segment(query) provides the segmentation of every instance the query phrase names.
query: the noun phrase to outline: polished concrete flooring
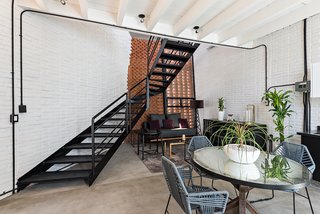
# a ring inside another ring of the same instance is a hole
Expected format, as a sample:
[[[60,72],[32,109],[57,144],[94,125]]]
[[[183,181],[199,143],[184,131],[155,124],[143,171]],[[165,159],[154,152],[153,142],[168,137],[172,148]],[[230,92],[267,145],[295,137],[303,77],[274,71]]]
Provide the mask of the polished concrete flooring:
[[[16,194],[0,201],[0,213],[7,214],[15,213],[24,214],[44,214],[48,213],[71,214],[89,214],[93,213],[118,214],[157,214],[163,213],[168,197],[168,190],[163,177],[161,173],[151,174],[143,164],[133,150],[132,145],[123,144],[92,186],[88,187],[81,181],[65,183],[45,184],[31,186]],[[283,192],[276,191],[276,195],[273,200],[254,204],[261,214],[286,214],[292,213],[292,194]],[[316,214],[320,214],[320,189],[313,185],[309,188],[312,199],[314,208]],[[307,199],[296,196],[297,214],[311,213]],[[216,188],[229,191],[231,198],[235,194],[233,188],[229,183],[217,180],[215,183]],[[250,199],[261,198],[266,197],[271,195],[271,191],[254,189],[250,194]],[[183,213],[175,201],[172,200],[169,208],[170,214],[178,214]],[[206,179],[205,183],[210,185],[210,181]]]

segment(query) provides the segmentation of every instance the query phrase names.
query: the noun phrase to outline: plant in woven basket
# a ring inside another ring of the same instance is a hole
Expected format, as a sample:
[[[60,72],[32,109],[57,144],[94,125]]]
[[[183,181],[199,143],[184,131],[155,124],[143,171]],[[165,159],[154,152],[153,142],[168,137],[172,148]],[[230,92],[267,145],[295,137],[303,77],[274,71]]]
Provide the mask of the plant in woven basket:
[[[289,181],[289,178],[287,174],[291,172],[290,171],[291,168],[287,160],[284,156],[278,155],[277,155],[273,157],[271,161],[271,163],[270,165],[267,159],[265,164],[261,164],[262,169],[266,170],[265,171],[265,177],[268,178],[276,178],[282,181]]]

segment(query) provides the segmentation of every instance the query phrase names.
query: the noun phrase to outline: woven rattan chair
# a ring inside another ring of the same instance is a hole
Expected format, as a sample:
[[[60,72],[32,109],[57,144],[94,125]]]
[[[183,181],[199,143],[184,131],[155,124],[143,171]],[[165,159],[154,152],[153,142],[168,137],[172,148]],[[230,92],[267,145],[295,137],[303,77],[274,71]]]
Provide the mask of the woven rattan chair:
[[[285,157],[293,160],[304,165],[313,173],[315,169],[315,164],[306,146],[301,144],[296,144],[287,142],[283,142],[274,150],[273,154],[277,155],[281,155]],[[297,194],[307,199],[308,199],[309,203],[312,213],[314,213],[307,186],[305,189],[307,196],[302,195],[296,192],[299,190],[295,190],[289,191],[293,193],[293,208],[295,214],[295,195]]]
[[[168,213],[168,207],[170,202],[171,196],[176,200],[179,205],[186,214],[191,214],[193,210],[197,210],[199,213],[204,214],[224,213],[226,206],[228,198],[228,192],[224,191],[215,191],[207,187],[193,185],[192,178],[192,170],[191,166],[187,166],[177,167],[167,158],[163,156],[162,159],[163,173],[167,183],[168,188],[170,193],[164,214]],[[186,183],[190,181],[191,185],[187,187]]]
[[[191,138],[191,139],[188,146],[187,153],[188,159],[191,159],[194,151],[201,148],[207,147],[211,147],[213,146],[209,139],[205,136],[195,136]],[[216,189],[215,190],[217,189],[213,187],[213,184],[214,178],[213,178],[200,170],[197,167],[193,166],[194,169],[200,177],[200,185],[202,185],[202,178],[205,177],[212,179],[212,188]]]

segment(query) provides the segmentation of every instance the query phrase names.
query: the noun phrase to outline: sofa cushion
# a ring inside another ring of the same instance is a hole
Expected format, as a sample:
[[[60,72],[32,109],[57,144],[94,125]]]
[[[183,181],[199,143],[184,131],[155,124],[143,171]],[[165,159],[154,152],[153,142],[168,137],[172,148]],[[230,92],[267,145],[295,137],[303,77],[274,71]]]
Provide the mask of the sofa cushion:
[[[179,127],[182,128],[189,128],[188,120],[183,118],[180,118],[178,119],[179,123]]]
[[[174,128],[173,124],[173,120],[171,119],[166,119],[164,120],[163,121],[163,128],[166,129],[173,129]]]
[[[160,128],[163,128],[163,120],[165,120],[166,119],[164,114],[150,114],[150,119],[153,120],[159,120]]]
[[[159,120],[152,120],[149,122],[149,126],[150,130],[159,130],[160,128],[160,124]]]
[[[167,115],[167,119],[172,119],[173,121],[173,126],[174,128],[178,128],[179,127],[179,123],[178,119],[181,118],[180,113],[172,113],[174,114],[169,114]]]

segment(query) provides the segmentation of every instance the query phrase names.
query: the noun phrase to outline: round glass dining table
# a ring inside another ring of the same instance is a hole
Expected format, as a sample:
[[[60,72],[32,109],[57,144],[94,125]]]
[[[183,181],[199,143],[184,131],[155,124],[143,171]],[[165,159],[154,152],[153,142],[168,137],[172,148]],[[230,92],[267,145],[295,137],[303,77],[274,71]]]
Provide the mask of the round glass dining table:
[[[276,178],[266,178],[265,171],[262,166],[268,161],[266,153],[261,152],[261,153],[257,161],[252,164],[242,164],[231,161],[219,147],[208,147],[199,149],[194,152],[192,159],[193,165],[203,172],[210,176],[230,182],[239,190],[239,196],[228,203],[227,209],[226,213],[245,213],[246,208],[252,213],[259,213],[255,207],[246,200],[246,193],[253,188],[269,189],[274,190],[297,190],[306,187],[311,183],[312,173],[303,165],[293,160],[287,159],[290,166],[290,170],[288,174],[288,180],[282,181]],[[271,160],[273,156],[269,155],[269,160]]]

